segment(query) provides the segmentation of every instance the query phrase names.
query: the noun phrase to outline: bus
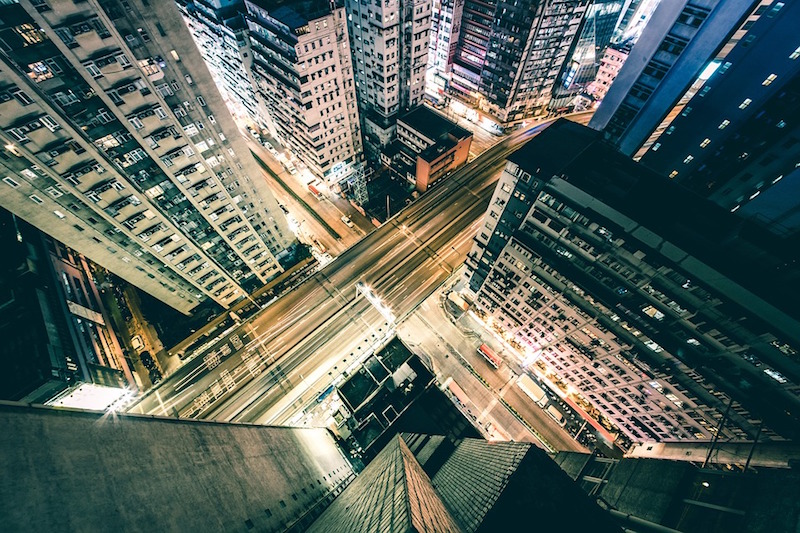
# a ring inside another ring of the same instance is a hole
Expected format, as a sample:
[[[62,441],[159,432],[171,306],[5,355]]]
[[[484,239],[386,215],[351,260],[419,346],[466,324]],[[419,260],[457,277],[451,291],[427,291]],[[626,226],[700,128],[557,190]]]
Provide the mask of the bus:
[[[548,403],[548,398],[545,390],[532,380],[528,375],[524,374],[517,380],[517,386],[537,404],[541,407],[543,407]]]
[[[480,355],[494,368],[497,369],[502,364],[502,360],[494,353],[494,351],[485,344],[482,344],[477,350]]]

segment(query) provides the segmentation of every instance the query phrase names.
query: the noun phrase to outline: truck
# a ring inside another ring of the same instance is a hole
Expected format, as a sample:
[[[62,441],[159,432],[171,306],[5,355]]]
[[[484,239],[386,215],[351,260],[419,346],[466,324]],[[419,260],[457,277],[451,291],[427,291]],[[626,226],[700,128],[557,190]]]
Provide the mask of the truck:
[[[517,380],[517,386],[537,404],[541,407],[544,407],[548,402],[548,398],[545,390],[526,374],[524,374]]]
[[[547,414],[557,422],[562,427],[566,425],[566,420],[564,416],[558,408],[553,405],[549,405],[546,410]]]

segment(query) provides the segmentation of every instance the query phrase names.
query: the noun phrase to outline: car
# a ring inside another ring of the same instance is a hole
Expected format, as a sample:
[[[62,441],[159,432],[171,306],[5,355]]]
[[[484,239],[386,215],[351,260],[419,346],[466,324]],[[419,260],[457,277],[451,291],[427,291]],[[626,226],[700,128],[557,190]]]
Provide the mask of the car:
[[[353,228],[354,226],[353,222],[352,221],[347,215],[341,217],[342,222],[344,222],[348,227]]]

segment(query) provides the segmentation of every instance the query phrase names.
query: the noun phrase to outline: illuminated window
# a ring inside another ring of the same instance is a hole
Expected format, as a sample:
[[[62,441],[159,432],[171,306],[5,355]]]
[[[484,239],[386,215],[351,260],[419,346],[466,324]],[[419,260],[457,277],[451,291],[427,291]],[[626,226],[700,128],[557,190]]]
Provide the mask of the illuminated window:
[[[793,60],[798,58],[799,56],[800,58],[800,45],[799,47],[795,49],[795,51],[791,54],[790,54],[789,58]]]
[[[727,127],[730,123],[730,121],[726,119],[727,120],[723,120],[717,128],[721,130]]]
[[[762,86],[767,86],[771,84],[777,77],[776,74],[771,74],[762,82]]]
[[[687,156],[683,161],[684,164],[688,164],[689,163],[693,160],[693,156],[691,155],[687,155]]]
[[[44,41],[43,32],[41,32],[31,24],[26,23],[15,27],[14,30],[22,39],[25,43],[24,46],[27,46],[40,43]]]
[[[53,73],[50,69],[45,62],[36,62],[28,65],[29,70],[28,75],[34,82],[39,83],[45,80],[53,77]]]
[[[670,178],[673,178],[678,175],[678,171],[677,170],[673,170],[669,175]]]
[[[704,148],[712,141],[708,138],[706,138],[700,143],[700,147],[703,148]]]
[[[748,98],[747,98],[739,105],[739,109],[744,109],[748,107],[752,102],[752,100]]]
[[[662,143],[654,143],[652,147],[652,151],[656,151],[660,148],[661,144]]]

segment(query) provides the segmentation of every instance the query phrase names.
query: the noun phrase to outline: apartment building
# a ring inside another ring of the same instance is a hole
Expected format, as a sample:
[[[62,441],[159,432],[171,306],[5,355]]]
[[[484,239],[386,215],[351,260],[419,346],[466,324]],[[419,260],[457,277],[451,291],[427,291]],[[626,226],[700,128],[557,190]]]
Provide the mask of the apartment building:
[[[432,4],[431,29],[429,43],[428,62],[425,87],[427,97],[436,103],[443,103],[445,99],[453,63],[459,38],[464,0],[434,0]]]
[[[307,167],[310,172],[335,188],[342,182],[354,177],[361,165],[362,141],[345,10],[325,0],[307,0],[299,2],[286,2],[279,0],[245,0],[252,53],[252,70],[259,97],[263,99],[280,139]]]
[[[146,6],[135,1],[96,4],[55,1],[2,5],[2,98],[0,104],[0,134],[5,146],[0,165],[5,174],[2,206],[121,277],[185,313],[206,298],[226,307],[283,270],[276,257],[291,243],[285,220],[247,151],[173,3]]]
[[[381,2],[367,2],[356,0],[346,0],[345,5],[349,29],[357,96],[361,113],[364,141],[369,160],[377,160],[381,148],[385,147],[395,138],[397,116],[422,103],[424,97],[425,79],[428,55],[431,20],[431,3],[426,0],[392,0]]]
[[[450,86],[454,95],[468,104],[485,113],[502,126],[509,126],[546,111],[555,87],[569,57],[589,4],[588,0],[560,0],[549,2],[491,0],[487,2],[475,0],[465,0],[457,49],[455,55]]]
[[[623,46],[611,45],[605,51],[599,65],[596,77],[592,82],[588,84],[586,91],[599,101],[604,99],[611,85],[616,78],[625,62],[629,54],[631,48]]]
[[[762,420],[770,437],[795,435],[794,407],[799,401],[798,306],[788,294],[797,290],[797,268],[791,267],[798,250],[795,242],[784,241],[755,226],[737,224],[733,215],[652,173],[598,140],[597,133],[567,121],[559,121],[510,157],[467,261],[467,281],[479,313],[526,356],[525,365],[535,365],[610,429],[629,442],[726,439],[751,439]]]
[[[250,70],[251,66],[248,33],[244,17],[244,6],[241,0],[230,2],[196,2],[177,0],[177,4],[195,43],[206,64],[219,91],[235,118],[257,125],[275,135],[275,130],[269,115],[263,107],[263,101],[256,97],[255,87]]]

